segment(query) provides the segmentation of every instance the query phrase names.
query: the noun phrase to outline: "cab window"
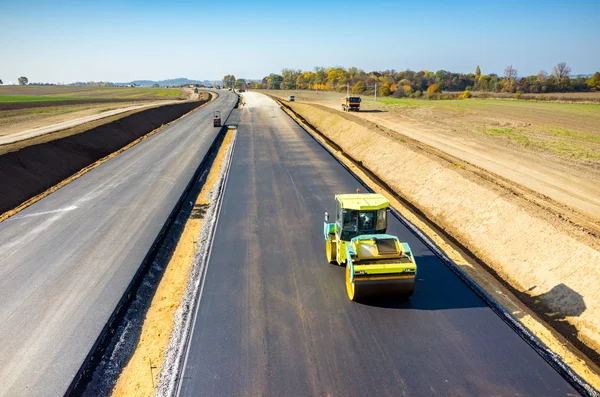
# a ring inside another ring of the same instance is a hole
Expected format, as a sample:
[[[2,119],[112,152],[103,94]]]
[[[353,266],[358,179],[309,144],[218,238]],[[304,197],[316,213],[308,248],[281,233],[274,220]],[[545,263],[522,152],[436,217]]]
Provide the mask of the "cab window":
[[[375,212],[373,211],[361,211],[359,214],[359,230],[364,231],[369,231],[374,229],[375,227]]]
[[[344,231],[348,231],[355,232],[357,227],[357,211],[347,210],[342,210],[343,222],[343,229]]]
[[[384,230],[386,230],[387,226],[387,212],[385,208],[377,211],[377,215],[376,228],[377,231]]]

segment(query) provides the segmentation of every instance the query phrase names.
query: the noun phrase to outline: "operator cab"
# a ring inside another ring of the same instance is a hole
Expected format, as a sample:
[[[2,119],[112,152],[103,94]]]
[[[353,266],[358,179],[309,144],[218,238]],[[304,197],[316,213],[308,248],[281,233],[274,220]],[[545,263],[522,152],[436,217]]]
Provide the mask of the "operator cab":
[[[360,194],[350,194],[336,195],[336,231],[340,240],[348,241],[357,236],[369,234],[385,234],[387,227],[387,209],[391,203],[383,196],[379,194]]]

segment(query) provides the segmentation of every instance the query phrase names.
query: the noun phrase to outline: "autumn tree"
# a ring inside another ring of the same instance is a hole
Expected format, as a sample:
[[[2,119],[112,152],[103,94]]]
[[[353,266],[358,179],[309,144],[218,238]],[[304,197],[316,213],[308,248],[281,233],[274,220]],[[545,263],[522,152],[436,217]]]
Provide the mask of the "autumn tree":
[[[511,65],[510,65],[505,68],[504,73],[506,81],[506,87],[508,91],[512,91],[516,77],[517,77],[518,71]]]
[[[366,86],[364,82],[363,81],[359,81],[355,83],[352,88],[352,93],[355,94],[361,94],[366,90]]]
[[[475,71],[475,79],[478,80],[481,75],[481,72],[480,67],[478,64]]]
[[[27,85],[28,83],[28,79],[25,77],[23,76],[18,78],[18,84],[21,85]]]
[[[405,97],[407,93],[405,91],[404,86],[400,86],[395,90],[393,91],[392,96],[395,98],[401,98]]]
[[[569,75],[571,72],[571,67],[567,66],[566,62],[562,62],[553,67],[553,74],[559,83],[560,82],[561,82],[569,77]]]
[[[236,89],[246,89],[247,87],[246,81],[243,79],[236,79],[234,83],[235,90]]]
[[[276,74],[272,73],[264,79],[262,80],[267,82],[267,88],[272,89],[278,89],[282,88],[283,76]]]
[[[440,84],[435,83],[433,84],[431,84],[427,89],[427,93],[430,94],[437,93],[441,93],[442,91],[439,85]]]
[[[596,72],[589,80],[586,81],[587,85],[590,90],[595,91],[600,90],[600,72]]]
[[[542,70],[536,75],[538,83],[544,84],[547,81],[548,77],[548,73]]]
[[[236,80],[234,75],[227,75],[223,77],[223,83],[225,87],[232,87],[235,81]]]
[[[389,96],[391,93],[390,87],[388,83],[384,83],[379,89],[379,96]]]

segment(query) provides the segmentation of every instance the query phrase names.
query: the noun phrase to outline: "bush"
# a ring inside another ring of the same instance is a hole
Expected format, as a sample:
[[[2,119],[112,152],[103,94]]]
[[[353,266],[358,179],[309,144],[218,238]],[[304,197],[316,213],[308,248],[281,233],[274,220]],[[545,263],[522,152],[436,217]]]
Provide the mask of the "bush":
[[[472,97],[471,92],[469,90],[465,90],[464,92],[459,95],[459,99],[467,99]]]
[[[414,93],[414,97],[416,98],[420,98],[422,96],[422,92],[419,90],[418,90]]]
[[[520,99],[523,93],[523,91],[517,91],[514,96],[516,100]]]
[[[438,93],[437,95],[437,99],[448,100],[453,100],[458,99],[459,95],[455,93],[448,93],[442,94]]]
[[[440,87],[439,85],[434,83],[435,84],[431,84],[427,89],[427,93],[431,94],[436,93],[440,93],[442,92]]]
[[[405,91],[403,87],[399,87],[393,92],[392,96],[395,98],[402,98],[406,96],[406,95]]]

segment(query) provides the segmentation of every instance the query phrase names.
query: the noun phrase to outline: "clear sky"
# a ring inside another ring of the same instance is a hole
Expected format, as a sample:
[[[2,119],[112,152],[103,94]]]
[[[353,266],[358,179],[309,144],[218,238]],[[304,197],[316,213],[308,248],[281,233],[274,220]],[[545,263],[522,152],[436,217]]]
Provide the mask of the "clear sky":
[[[197,0],[145,1],[0,0],[0,77],[5,83],[16,82],[19,76],[27,76],[30,82],[114,81],[125,82],[137,79],[158,80],[179,77],[195,79],[220,79],[226,74],[247,78],[259,78],[283,68],[312,69],[316,66],[356,66],[366,71],[390,69],[436,70],[443,69],[456,72],[471,72],[479,64],[483,73],[500,73],[511,63],[522,77],[543,70],[550,72],[555,64],[564,60],[572,69],[572,74],[587,74],[600,70],[598,0],[545,1],[511,0],[489,2],[460,0],[448,1],[331,1],[327,0],[281,1],[207,1]]]

